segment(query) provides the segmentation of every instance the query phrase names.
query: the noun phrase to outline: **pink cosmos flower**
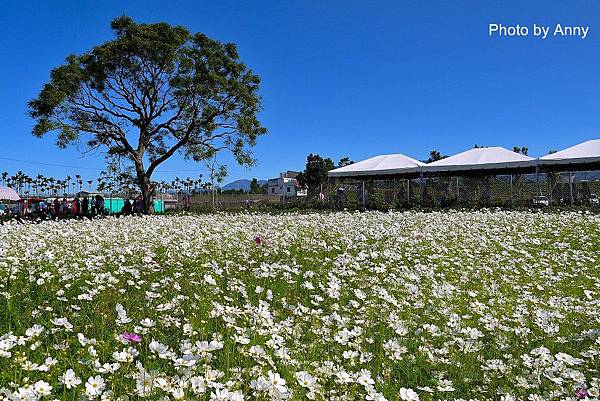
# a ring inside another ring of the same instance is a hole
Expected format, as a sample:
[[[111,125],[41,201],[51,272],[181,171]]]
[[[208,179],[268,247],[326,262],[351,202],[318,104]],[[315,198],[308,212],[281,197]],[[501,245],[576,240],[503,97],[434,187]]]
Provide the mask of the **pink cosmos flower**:
[[[122,332],[121,337],[124,341],[137,343],[141,342],[141,336],[135,333]]]
[[[263,236],[257,235],[254,240],[257,245],[261,245],[264,241],[262,237]]]
[[[589,396],[588,390],[584,388],[580,388],[576,390],[575,395],[578,399],[583,399]]]

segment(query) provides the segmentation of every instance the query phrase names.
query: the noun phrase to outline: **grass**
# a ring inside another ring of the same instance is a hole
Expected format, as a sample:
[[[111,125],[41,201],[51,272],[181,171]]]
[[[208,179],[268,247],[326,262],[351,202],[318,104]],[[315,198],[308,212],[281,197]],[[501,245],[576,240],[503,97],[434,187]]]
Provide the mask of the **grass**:
[[[600,340],[598,305],[600,218],[589,213],[565,213],[493,212],[376,213],[190,215],[51,222],[35,225],[0,227],[0,352],[0,387],[5,395],[25,394],[32,399],[60,399],[101,398],[86,389],[85,381],[98,375],[106,381],[101,395],[106,399],[297,399],[307,398],[332,400],[385,399],[554,399],[586,394],[597,398]],[[57,379],[71,368],[83,383],[69,389]],[[142,342],[128,344],[119,337],[124,332],[138,332]],[[149,347],[153,339],[168,347],[167,355],[159,355]],[[130,322],[119,323],[116,305],[122,305]],[[315,383],[303,386],[297,376],[307,372]],[[200,341],[216,341],[218,349],[205,351]],[[52,387],[49,395],[35,389],[40,381]],[[45,328],[41,335],[26,334],[36,324]],[[56,325],[57,318],[66,318],[73,328]],[[119,361],[119,351],[131,354],[129,361]],[[146,389],[141,385],[145,376],[152,376]]]

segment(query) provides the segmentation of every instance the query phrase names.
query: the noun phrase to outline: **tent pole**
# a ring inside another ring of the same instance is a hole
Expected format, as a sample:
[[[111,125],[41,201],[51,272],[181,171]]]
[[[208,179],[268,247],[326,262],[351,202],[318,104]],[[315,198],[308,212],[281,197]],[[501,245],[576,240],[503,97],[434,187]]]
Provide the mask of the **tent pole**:
[[[362,205],[364,209],[366,201],[365,194],[365,182],[363,179],[362,184]]]
[[[549,202],[551,205],[553,202],[553,196],[552,185],[551,180],[552,182],[552,178],[551,174],[547,173],[546,174],[547,186],[547,190]]]
[[[513,204],[513,176],[514,175],[510,174],[510,199],[511,207]]]
[[[569,178],[570,196],[570,204],[572,207],[574,203],[573,190],[573,176],[572,172],[569,172]]]
[[[459,195],[459,178],[457,175],[456,180],[456,199],[458,203]]]

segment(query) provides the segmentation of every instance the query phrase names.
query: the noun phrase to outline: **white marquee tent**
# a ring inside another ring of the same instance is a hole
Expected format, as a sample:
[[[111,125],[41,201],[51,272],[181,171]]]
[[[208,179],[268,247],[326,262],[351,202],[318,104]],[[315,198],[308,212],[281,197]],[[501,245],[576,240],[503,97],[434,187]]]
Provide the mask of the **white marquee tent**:
[[[427,164],[421,169],[425,173],[445,172],[456,171],[489,170],[535,167],[536,163],[536,159],[519,153],[514,152],[502,147],[484,147],[482,148],[474,148],[452,156]]]
[[[420,172],[420,168],[426,164],[401,154],[390,154],[388,155],[380,155],[346,166],[329,171],[328,176],[333,177],[363,176],[374,175],[405,174],[416,173]]]
[[[0,200],[4,200],[17,201],[21,199],[17,193],[12,188],[3,186],[0,186]]]
[[[593,140],[590,140],[551,154],[539,158],[539,164],[543,166],[557,165],[580,164],[600,163],[600,139]]]
[[[554,166],[578,169],[590,169],[600,165],[600,139],[587,141],[555,153],[538,158],[531,157],[500,147],[492,147],[474,148],[452,156],[427,164],[401,154],[380,155],[348,166],[332,170],[327,174],[331,177],[350,177],[369,176],[422,174],[434,175],[438,173],[444,175],[450,172],[461,173],[472,173],[478,171],[494,174],[491,170],[496,170],[500,173],[504,170],[532,171],[538,166],[550,169]]]

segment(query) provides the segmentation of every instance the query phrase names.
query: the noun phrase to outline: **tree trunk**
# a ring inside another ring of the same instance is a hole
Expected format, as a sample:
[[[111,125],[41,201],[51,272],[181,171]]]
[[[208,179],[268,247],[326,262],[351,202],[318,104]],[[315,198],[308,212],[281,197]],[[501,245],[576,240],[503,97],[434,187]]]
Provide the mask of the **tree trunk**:
[[[149,178],[146,173],[142,162],[136,160],[134,164],[136,169],[137,178],[143,200],[144,210],[143,209],[144,214],[153,213],[153,201],[152,197],[153,193],[153,189]]]
[[[153,192],[152,187],[149,178],[144,174],[140,176],[139,175],[138,179],[143,201],[144,209],[144,214],[153,213],[153,198],[152,200]]]

